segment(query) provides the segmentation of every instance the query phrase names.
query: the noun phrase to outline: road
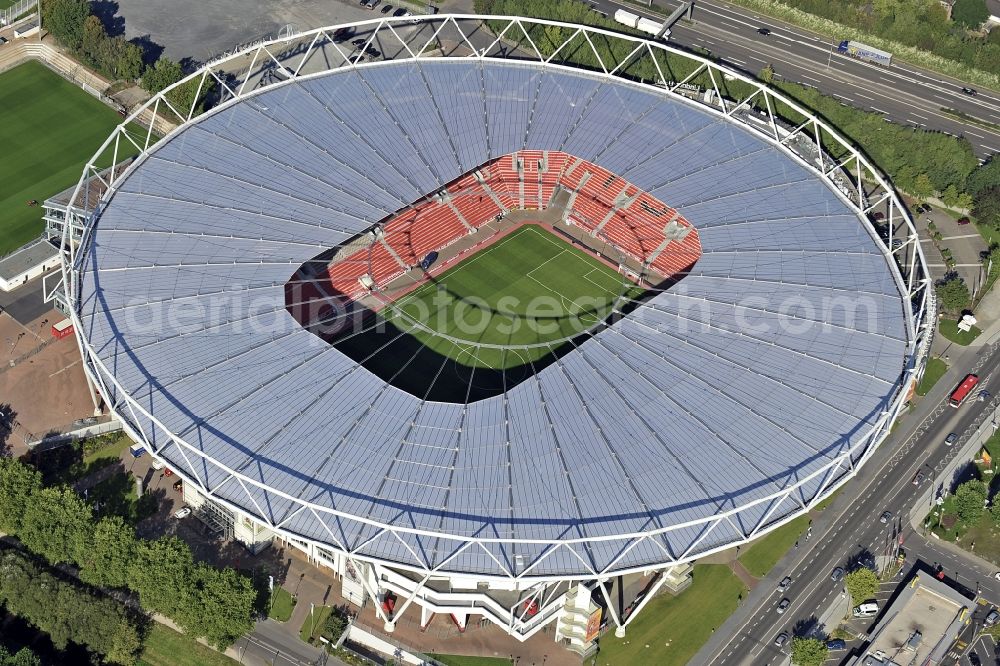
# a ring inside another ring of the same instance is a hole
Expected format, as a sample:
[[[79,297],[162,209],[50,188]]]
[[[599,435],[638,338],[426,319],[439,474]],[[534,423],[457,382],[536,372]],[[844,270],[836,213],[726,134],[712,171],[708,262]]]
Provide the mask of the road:
[[[942,108],[958,110],[982,121],[1000,123],[1000,93],[983,89],[974,97],[961,92],[964,82],[897,61],[890,67],[877,66],[835,53],[831,40],[811,32],[761,16],[751,11],[716,0],[696,0],[693,22],[678,21],[672,30],[670,42],[680,46],[706,49],[729,65],[755,75],[769,63],[783,79],[812,86],[853,106],[880,113],[887,119],[900,123],[967,137],[980,160],[1000,150],[1000,128],[987,129],[944,114]],[[611,16],[619,7],[655,19],[661,17],[613,0],[589,0],[594,7]],[[767,36],[758,35],[757,28],[767,26],[772,32]]]
[[[992,572],[969,564],[960,556],[912,531],[908,523],[909,511],[917,496],[926,489],[913,483],[918,471],[925,475],[923,484],[942,482],[934,474],[958,452],[965,440],[1000,402],[1000,398],[994,398],[990,403],[968,402],[957,410],[949,407],[945,398],[936,404],[922,407],[930,410],[923,419],[906,419],[898,447],[881,468],[866,469],[864,475],[848,484],[842,492],[851,494],[845,513],[832,521],[825,531],[819,530],[796,551],[797,556],[791,569],[773,573],[760,585],[772,586],[771,578],[792,576],[792,583],[786,591],[764,589],[764,598],[752,595],[747,604],[758,604],[745,610],[746,621],[735,627],[723,626],[724,644],[712,650],[711,664],[764,664],[780,662],[787,654],[772,643],[780,632],[802,633],[815,628],[830,630],[835,627],[816,627],[818,618],[843,591],[843,584],[830,580],[834,567],[845,567],[863,551],[878,556],[901,535],[907,554],[907,568],[922,560],[932,571],[939,564],[949,578],[974,592],[981,586],[982,596],[993,601],[1000,601],[1000,582],[993,578]],[[974,358],[965,358],[969,370],[979,372],[985,386],[995,395],[1000,395],[1000,344],[982,348]],[[953,447],[946,447],[943,442],[950,431],[963,436]],[[776,611],[777,605],[785,595],[792,601],[789,607],[781,616]],[[886,524],[880,523],[879,516],[888,509],[894,517]],[[881,600],[888,599],[896,585],[886,585]]]

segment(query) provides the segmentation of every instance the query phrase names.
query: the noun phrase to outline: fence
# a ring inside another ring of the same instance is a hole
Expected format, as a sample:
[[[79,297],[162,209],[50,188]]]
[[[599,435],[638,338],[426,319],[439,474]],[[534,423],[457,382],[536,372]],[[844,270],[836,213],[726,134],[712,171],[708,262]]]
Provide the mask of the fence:
[[[5,26],[9,26],[19,17],[30,12],[36,12],[39,0],[20,0],[7,9],[0,11],[0,25]]]

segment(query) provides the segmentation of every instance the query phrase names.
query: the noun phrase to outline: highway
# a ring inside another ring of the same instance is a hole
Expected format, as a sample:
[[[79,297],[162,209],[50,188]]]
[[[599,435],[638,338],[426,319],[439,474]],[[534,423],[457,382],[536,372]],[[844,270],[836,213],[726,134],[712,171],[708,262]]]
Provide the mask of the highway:
[[[791,570],[773,571],[760,584],[764,596],[751,594],[741,617],[720,627],[722,645],[708,649],[711,663],[737,665],[781,663],[790,646],[776,647],[773,642],[780,632],[801,633],[815,627],[817,620],[843,590],[843,585],[830,579],[834,567],[845,567],[862,552],[880,555],[901,536],[907,559],[903,577],[884,586],[878,600],[886,601],[915,564],[934,571],[939,564],[948,578],[994,602],[1000,601],[1000,582],[993,578],[993,571],[975,564],[938,543],[912,531],[908,519],[910,508],[927,483],[941,484],[935,473],[958,452],[967,437],[1000,405],[1000,398],[994,398],[988,403],[968,402],[957,410],[948,406],[946,397],[952,386],[946,384],[932,393],[943,397],[934,404],[920,406],[925,416],[911,415],[901,424],[899,438],[893,437],[882,446],[897,446],[881,467],[866,467],[860,476],[847,484],[828,511],[844,510],[843,515],[833,517],[825,528],[815,530],[811,540],[801,540]],[[978,372],[993,396],[1000,395],[1000,345],[991,345],[974,356],[966,354],[964,367],[955,362],[958,372]],[[773,582],[789,574],[793,581],[786,591],[779,592]],[[776,606],[786,595],[792,603],[784,614],[777,614]],[[949,448],[943,444],[949,432],[960,433],[961,439]],[[888,509],[894,517],[884,525],[878,518]],[[918,471],[926,478],[919,487],[913,483]],[[977,610],[977,619],[987,611],[986,605]],[[950,382],[953,375],[949,372],[940,382]]]
[[[889,67],[881,67],[835,53],[833,41],[797,27],[782,23],[717,0],[696,0],[692,22],[678,21],[672,30],[669,43],[688,48],[701,47],[730,65],[755,76],[769,63],[783,79],[811,86],[850,105],[880,113],[888,120],[968,138],[980,160],[1000,150],[1000,128],[984,128],[943,113],[944,108],[957,110],[983,121],[1000,125],[1000,93],[983,89],[974,96],[965,95],[961,90],[967,83],[897,61]],[[629,4],[606,0],[591,0],[590,4],[596,9],[611,16],[620,8],[655,19],[662,18]],[[759,27],[768,27],[772,33],[766,37],[756,33]]]

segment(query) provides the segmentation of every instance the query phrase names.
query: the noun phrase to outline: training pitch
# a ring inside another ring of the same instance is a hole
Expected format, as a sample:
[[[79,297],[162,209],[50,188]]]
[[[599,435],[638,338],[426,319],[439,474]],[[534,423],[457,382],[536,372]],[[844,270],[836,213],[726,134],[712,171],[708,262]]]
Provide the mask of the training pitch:
[[[38,236],[43,229],[42,208],[27,206],[29,200],[41,201],[77,183],[84,166],[121,119],[115,111],[37,62],[31,61],[0,75],[0,145],[4,148],[0,168],[0,255],[6,254]]]
[[[623,296],[633,298],[641,291],[625,279],[614,269],[537,225],[526,225],[453,267],[388,307],[382,314],[400,330],[410,333],[425,346],[464,365],[483,368],[504,369],[536,361],[555,350],[559,345],[605,320]]]

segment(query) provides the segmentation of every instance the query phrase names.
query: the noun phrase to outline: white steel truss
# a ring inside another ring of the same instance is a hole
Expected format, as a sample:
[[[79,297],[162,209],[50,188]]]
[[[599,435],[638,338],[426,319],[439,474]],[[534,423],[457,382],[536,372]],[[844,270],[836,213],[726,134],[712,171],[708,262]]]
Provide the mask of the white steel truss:
[[[480,548],[505,574],[452,573],[484,579],[513,579],[519,589],[571,580],[603,581],[612,575],[644,572],[683,563],[761,536],[815,506],[853,476],[887,435],[921,373],[934,328],[929,318],[934,309],[932,283],[912,219],[888,181],[853,144],[782,92],[705,58],[660,43],[602,29],[522,17],[456,14],[371,20],[321,28],[258,44],[210,63],[137,108],[104,143],[86,167],[70,202],[88,195],[87,179],[101,178],[101,199],[84,205],[93,212],[78,244],[73,242],[69,223],[64,226],[62,269],[76,335],[85,366],[112,410],[122,419],[129,434],[159,453],[170,446],[178,474],[209,498],[254,517],[279,535],[299,540],[303,537],[287,530],[287,522],[304,511],[317,519],[331,537],[315,544],[382,568],[412,572],[421,581],[404,602],[420,601],[419,589],[430,575],[448,575],[450,557],[434,564],[402,537],[415,534],[463,543],[452,557],[466,548]],[[168,138],[203,116],[194,103],[181,109],[169,98],[176,87],[190,84],[200,89],[213,80],[223,99],[207,114],[247,100],[263,90],[345,68],[377,67],[385,59],[517,60],[548,68],[576,67],[561,55],[584,48],[600,76],[624,79],[746,127],[822,179],[869,225],[867,214],[877,205],[886,207],[890,230],[882,251],[904,300],[908,346],[904,381],[866,435],[821,468],[777,492],[712,516],[628,534],[554,539],[505,538],[490,534],[486,525],[478,536],[456,536],[403,525],[384,524],[300,499],[205,457],[203,451],[166,427],[139,400],[128,394],[88,342],[80,318],[80,281],[95,222],[115,191],[117,182],[134,170],[155,147],[151,131],[136,132],[134,122],[139,116],[176,123]],[[367,543],[387,534],[395,536],[424,567],[376,559],[360,553]],[[620,541],[621,554],[602,569],[594,567],[576,551],[590,541]],[[352,548],[326,525],[340,517],[375,527],[374,536]],[[564,548],[583,563],[587,575],[539,573],[547,557]],[[293,506],[284,519],[270,519],[253,497],[254,488],[291,501]],[[617,568],[618,561],[639,545],[663,552],[660,563],[631,568]],[[342,27],[371,32],[363,47],[351,54],[333,35]],[[694,70],[680,81],[671,80],[661,65],[662,56],[685,59]],[[641,59],[651,60],[658,75],[651,81],[637,81],[628,75],[630,64]],[[553,50],[539,47],[529,35],[538,25],[553,29],[544,33],[564,36]],[[232,480],[247,497],[235,504],[219,498],[215,491]],[[606,62],[594,42],[619,44],[622,61]],[[683,547],[670,544],[672,531],[697,529],[699,536]],[[225,472],[226,478],[210,488],[201,470],[206,463]],[[721,526],[740,536],[721,545],[705,539]],[[749,92],[738,99],[728,98],[724,82],[739,81]],[[795,126],[777,115],[777,104],[804,119]],[[383,51],[380,61],[366,61],[365,48],[377,43]],[[524,559],[517,544],[532,544],[538,554],[532,559]],[[503,545],[511,559],[495,557],[490,544]],[[509,628],[516,636],[517,613],[511,611]],[[818,490],[803,499],[801,490],[818,483]],[[692,95],[692,82],[708,80]],[[156,444],[146,431],[157,430]],[[823,146],[834,147],[835,158]]]

